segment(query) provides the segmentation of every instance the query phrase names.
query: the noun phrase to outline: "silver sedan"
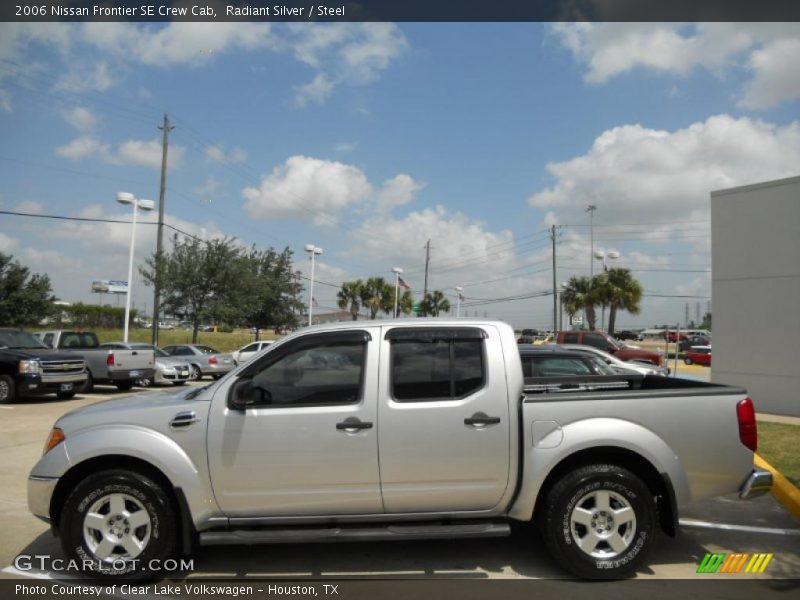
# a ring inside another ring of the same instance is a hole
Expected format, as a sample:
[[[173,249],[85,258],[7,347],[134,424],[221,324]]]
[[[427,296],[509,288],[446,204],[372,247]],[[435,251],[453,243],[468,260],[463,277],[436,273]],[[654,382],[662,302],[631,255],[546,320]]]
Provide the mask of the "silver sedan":
[[[179,344],[166,346],[162,349],[172,357],[186,360],[190,367],[190,379],[199,380],[205,375],[209,375],[214,379],[218,379],[233,369],[236,365],[231,355],[222,353],[212,347],[196,344]]]

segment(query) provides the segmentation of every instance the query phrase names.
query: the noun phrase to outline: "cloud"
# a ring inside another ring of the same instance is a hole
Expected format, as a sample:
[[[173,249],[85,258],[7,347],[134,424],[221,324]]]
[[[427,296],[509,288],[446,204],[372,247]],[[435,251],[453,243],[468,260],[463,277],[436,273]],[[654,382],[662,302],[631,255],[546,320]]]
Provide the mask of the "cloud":
[[[17,248],[19,244],[18,240],[0,232],[0,252],[10,253]]]
[[[311,216],[316,225],[331,225],[341,211],[366,199],[370,194],[372,189],[364,173],[356,167],[337,162],[296,155],[286,160],[285,164],[275,168],[270,175],[263,177],[259,188],[251,187],[245,188],[242,193],[245,199],[244,208],[251,218],[298,218]]]
[[[317,71],[311,82],[295,87],[295,105],[302,108],[312,103],[322,104],[330,96],[338,85],[362,86],[375,81],[390,65],[407,51],[409,46],[404,34],[396,25],[389,23],[333,23],[329,24],[292,24],[288,26],[289,35],[283,42],[283,47],[288,47],[294,54],[296,59]]]
[[[800,61],[796,61],[800,40],[800,23],[706,23],[689,26],[680,24],[598,23],[559,23],[551,26],[550,31],[562,46],[570,51],[575,59],[586,68],[584,78],[588,83],[601,84],[614,77],[637,68],[643,68],[686,76],[696,69],[705,69],[720,77],[733,70],[744,70],[753,76],[746,84],[739,104],[748,108],[764,108],[800,98]]]
[[[212,196],[218,193],[221,188],[221,183],[211,176],[208,176],[203,183],[195,187],[193,191],[197,194],[205,196]]]
[[[800,121],[780,126],[753,119],[718,115],[674,131],[656,130],[637,125],[625,125],[608,130],[601,134],[586,153],[566,161],[548,164],[547,169],[556,180],[554,185],[537,192],[529,198],[530,206],[557,212],[561,223],[588,223],[584,210],[588,203],[598,205],[596,217],[607,223],[651,222],[652,226],[645,235],[655,239],[663,232],[673,229],[669,222],[692,220],[709,220],[709,191],[796,175],[800,157]]]
[[[73,160],[80,160],[87,157],[99,154],[106,155],[109,149],[108,146],[98,139],[89,135],[85,135],[74,139],[70,142],[57,148],[56,152],[59,156]]]
[[[85,107],[77,106],[73,108],[62,112],[65,121],[77,130],[83,132],[90,131],[96,128],[99,120],[91,110]]]
[[[16,207],[15,211],[31,214],[41,214],[43,211],[43,206],[40,202],[32,200],[27,200],[22,202]]]
[[[394,177],[384,182],[382,189],[378,193],[377,201],[379,210],[385,212],[391,210],[392,208],[406,204],[412,201],[418,191],[425,187],[425,184],[416,181],[410,176],[406,174],[399,174]]]
[[[334,145],[334,151],[342,153],[350,152],[354,150],[358,147],[358,143],[354,142],[339,142]]]
[[[310,104],[323,104],[333,92],[334,84],[326,75],[319,72],[312,81],[304,85],[294,87],[295,93],[295,105],[299,108],[303,108]]]
[[[55,86],[55,91],[63,91],[76,93],[80,93],[90,91],[97,91],[101,92],[106,91],[119,81],[112,74],[112,69],[106,61],[96,63],[91,67],[82,62],[79,67],[75,67],[65,75],[58,80]]]
[[[160,168],[162,157],[162,146],[161,141],[156,139],[148,141],[136,140],[127,140],[119,145],[115,154],[108,157],[107,162],[118,165],[127,165]],[[172,144],[169,148],[168,160],[171,168],[181,167],[185,153],[185,147]]]
[[[226,152],[223,146],[219,145],[207,145],[205,149],[205,156],[208,161],[223,164],[241,163],[247,161],[247,153],[242,149],[237,147],[232,149],[230,152]]]
[[[0,110],[9,113],[13,111],[11,100],[11,95],[6,90],[0,89]]]

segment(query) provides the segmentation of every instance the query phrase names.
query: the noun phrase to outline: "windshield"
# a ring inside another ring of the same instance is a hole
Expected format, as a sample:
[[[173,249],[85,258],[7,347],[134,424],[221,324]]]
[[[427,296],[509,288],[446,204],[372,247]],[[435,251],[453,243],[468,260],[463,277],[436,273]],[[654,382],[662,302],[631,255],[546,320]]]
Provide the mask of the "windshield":
[[[618,373],[613,369],[602,359],[596,356],[586,356],[592,363],[597,372],[602,375],[615,375]]]
[[[46,345],[28,332],[18,331],[0,331],[0,347],[12,349],[48,349]]]
[[[199,346],[195,346],[195,348],[204,354],[217,354],[221,353],[217,350],[211,347],[197,345]]]

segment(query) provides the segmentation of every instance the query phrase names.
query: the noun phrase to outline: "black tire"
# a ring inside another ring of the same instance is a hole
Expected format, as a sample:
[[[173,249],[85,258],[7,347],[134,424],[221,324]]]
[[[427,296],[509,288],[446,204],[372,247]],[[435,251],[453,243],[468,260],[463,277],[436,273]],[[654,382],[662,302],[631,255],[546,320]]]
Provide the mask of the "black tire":
[[[16,398],[15,385],[14,381],[10,376],[0,375],[0,404],[10,403],[14,402]]]
[[[199,366],[192,364],[190,367],[190,380],[195,381],[200,381],[203,376],[202,372]]]
[[[685,357],[684,359],[684,363],[687,365],[692,365],[694,361],[693,360],[691,357]]]
[[[87,378],[82,389],[82,393],[90,393],[94,391],[94,383],[93,378],[91,372],[87,372]]]
[[[172,500],[160,485],[143,474],[126,470],[117,469],[98,472],[88,477],[78,484],[68,497],[62,509],[59,528],[62,548],[67,556],[81,565],[86,575],[106,579],[142,580],[154,577],[159,571],[154,567],[173,555],[176,549],[177,534],[174,524],[178,522]],[[124,541],[121,536],[132,537],[144,545],[139,554],[132,559],[123,545],[112,546],[105,541],[110,538],[116,542],[115,535]],[[105,517],[109,517],[109,531],[92,530],[86,526],[87,516],[92,508],[103,517],[102,527],[106,528]],[[124,496],[122,519],[115,519],[115,512],[107,498]],[[128,523],[127,519],[140,515],[142,510],[149,523],[137,527]],[[95,550],[99,551],[104,542],[112,553],[106,560],[99,560]],[[91,539],[97,545],[93,550],[87,542]],[[117,533],[112,532],[112,527],[117,527]]]
[[[136,380],[136,385],[139,387],[146,388],[153,387],[154,383],[154,379],[152,378],[144,377],[146,378],[141,378]]]
[[[115,381],[115,385],[119,391],[129,391],[133,388],[134,384],[134,380],[123,380],[121,381]]]
[[[181,386],[185,385],[186,381],[174,381],[176,382],[172,382],[174,386]]]
[[[76,394],[76,391],[72,390],[74,391],[58,392],[56,394],[57,398],[61,400],[69,400],[73,398]]]
[[[213,380],[218,380],[223,376],[220,374],[212,374],[211,376]]]
[[[632,575],[650,550],[655,532],[655,503],[652,493],[642,481],[627,469],[607,464],[596,464],[579,468],[569,473],[551,487],[547,493],[540,523],[546,546],[557,563],[580,579],[621,579]],[[582,525],[578,520],[585,520],[587,525]]]

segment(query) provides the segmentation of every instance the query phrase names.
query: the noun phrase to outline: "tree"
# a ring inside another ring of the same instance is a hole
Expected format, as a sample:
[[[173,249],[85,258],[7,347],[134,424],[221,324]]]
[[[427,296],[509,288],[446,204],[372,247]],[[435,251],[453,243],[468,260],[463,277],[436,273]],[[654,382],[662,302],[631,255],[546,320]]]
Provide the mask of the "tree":
[[[450,303],[445,296],[444,293],[438,290],[434,290],[433,292],[426,294],[421,303],[420,310],[425,316],[431,316],[435,317],[439,316],[440,312],[448,312],[450,309]]]
[[[239,291],[248,273],[242,252],[233,239],[225,238],[206,241],[195,238],[181,238],[176,234],[173,238],[172,252],[159,256],[153,255],[146,260],[148,268],[139,268],[147,285],[153,285],[159,272],[162,297],[162,304],[165,309],[190,321],[193,329],[192,343],[196,343],[199,327],[204,320],[233,321],[242,316],[243,303]]]
[[[239,281],[237,294],[241,309],[241,323],[256,330],[256,339],[260,338],[260,330],[270,328],[292,328],[297,326],[297,314],[303,308],[299,298],[301,287],[293,272],[292,253],[288,246],[280,253],[271,248],[259,252],[254,245],[248,252],[241,254],[238,271],[244,272],[244,278]],[[232,323],[238,320],[234,314]]]
[[[394,292],[394,287],[387,283],[383,277],[369,277],[362,287],[361,299],[364,307],[369,310],[371,319],[375,319],[379,311],[391,312],[394,300],[393,296]]]
[[[595,330],[596,320],[595,306],[597,303],[594,296],[598,293],[593,288],[591,279],[587,276],[571,277],[561,295],[561,300],[565,310],[572,319],[580,310],[585,310],[589,328],[591,330]]]
[[[411,291],[405,290],[398,300],[398,317],[400,314],[404,315],[408,315],[412,313],[413,309],[414,303]]]
[[[20,327],[26,325],[37,324],[53,312],[53,303],[55,299],[52,293],[51,283],[48,275],[31,274],[28,268],[13,259],[13,255],[0,254],[0,321],[3,325]]]
[[[349,309],[353,321],[358,320],[359,312],[361,308],[362,296],[364,284],[360,279],[354,281],[344,282],[337,294],[338,305],[340,309]]]
[[[600,292],[599,296],[605,304],[609,306],[608,334],[613,336],[615,328],[616,315],[618,310],[624,310],[634,315],[640,313],[640,304],[643,294],[643,289],[641,285],[632,275],[630,270],[625,268],[612,268],[602,275],[603,279],[602,283],[599,287]]]

